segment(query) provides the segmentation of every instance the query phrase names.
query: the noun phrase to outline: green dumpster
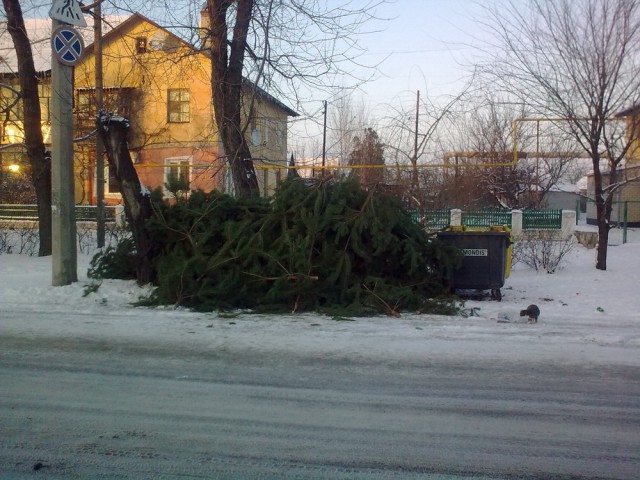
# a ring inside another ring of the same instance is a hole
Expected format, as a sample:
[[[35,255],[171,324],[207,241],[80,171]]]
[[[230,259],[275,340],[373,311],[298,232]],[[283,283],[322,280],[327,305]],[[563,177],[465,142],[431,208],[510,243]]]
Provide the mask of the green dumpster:
[[[498,301],[502,299],[501,290],[510,271],[511,255],[511,249],[510,230],[506,227],[491,227],[487,230],[449,230],[438,232],[438,238],[445,243],[459,248],[464,254],[462,265],[454,274],[453,283],[453,288],[457,290],[490,290],[492,298]]]

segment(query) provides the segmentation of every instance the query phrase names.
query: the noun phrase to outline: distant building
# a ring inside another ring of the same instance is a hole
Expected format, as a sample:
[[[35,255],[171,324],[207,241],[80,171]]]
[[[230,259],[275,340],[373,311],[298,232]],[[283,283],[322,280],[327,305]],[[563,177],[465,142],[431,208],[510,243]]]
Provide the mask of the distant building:
[[[545,194],[541,202],[541,208],[581,211],[585,198],[581,193],[579,188],[577,185],[565,184],[556,184],[549,189]]]

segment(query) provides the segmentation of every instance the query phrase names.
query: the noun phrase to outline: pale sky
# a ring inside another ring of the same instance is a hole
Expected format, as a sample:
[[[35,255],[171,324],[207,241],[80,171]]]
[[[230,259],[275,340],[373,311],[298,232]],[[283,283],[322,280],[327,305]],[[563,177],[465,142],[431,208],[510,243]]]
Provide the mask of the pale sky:
[[[377,23],[384,30],[362,37],[363,43],[369,51],[364,59],[373,63],[379,62],[377,79],[363,87],[370,102],[390,103],[397,95],[410,92],[412,97],[416,91],[428,89],[430,94],[439,95],[456,93],[461,87],[468,72],[464,65],[473,61],[476,52],[473,46],[474,38],[481,34],[481,27],[476,21],[481,11],[474,0],[396,0],[379,8],[378,17],[389,19]]]
[[[466,84],[472,70],[470,66],[478,60],[479,51],[476,47],[487,35],[478,20],[484,15],[482,6],[475,0],[390,0],[376,9],[376,16],[381,19],[368,25],[374,32],[361,36],[360,43],[367,51],[358,61],[378,68],[356,70],[367,76],[373,75],[373,79],[362,85],[353,97],[356,102],[363,101],[374,118],[384,116],[393,108],[410,110],[416,101],[416,93],[419,89],[422,101],[428,96],[430,103],[442,103],[461,92]],[[320,96],[306,106],[306,110],[316,114],[310,119],[301,118],[292,122],[293,149],[305,141],[313,143],[314,138],[321,142],[322,122],[322,99]],[[368,3],[367,0],[356,0],[353,4]]]

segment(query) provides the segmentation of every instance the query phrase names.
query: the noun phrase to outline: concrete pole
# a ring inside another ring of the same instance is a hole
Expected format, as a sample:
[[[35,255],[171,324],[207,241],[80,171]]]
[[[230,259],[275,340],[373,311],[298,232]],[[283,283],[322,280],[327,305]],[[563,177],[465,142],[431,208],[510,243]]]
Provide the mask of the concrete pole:
[[[59,286],[67,285],[77,281],[77,258],[74,189],[73,130],[72,104],[73,94],[73,67],[63,65],[53,56],[52,64],[51,132],[52,138],[52,286]],[[63,24],[54,18],[53,23],[53,29]]]
[[[97,227],[96,231],[98,248],[104,247],[105,243],[105,179],[104,148],[101,137],[98,133],[96,136],[96,183]],[[102,71],[103,67],[102,56],[102,35],[101,2],[97,2],[94,9],[94,41],[95,63],[95,86],[96,106],[98,111],[102,110],[104,105],[103,96],[103,75]]]

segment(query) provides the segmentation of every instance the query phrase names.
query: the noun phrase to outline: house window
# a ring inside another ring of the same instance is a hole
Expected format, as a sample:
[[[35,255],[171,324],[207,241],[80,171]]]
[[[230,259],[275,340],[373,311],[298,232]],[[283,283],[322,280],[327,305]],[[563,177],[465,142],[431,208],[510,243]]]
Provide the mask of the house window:
[[[7,88],[0,88],[0,112],[2,115],[2,119],[14,122],[23,120],[23,104],[22,100],[17,98],[17,94]]]
[[[114,167],[109,163],[105,167],[105,183],[106,181],[105,190],[105,194],[120,194],[120,185],[116,175],[115,167]]]
[[[79,136],[83,136],[87,135],[95,129],[95,124],[97,112],[97,105],[95,89],[79,89],[77,92],[77,100],[75,105],[77,117],[77,132]],[[120,115],[130,120],[133,109],[134,89],[122,87],[108,87],[103,89],[103,110]]]
[[[38,86],[38,90],[41,112],[41,120],[44,122],[50,122],[50,90],[49,86],[41,83]]]
[[[145,37],[137,37],[136,40],[136,50],[137,54],[143,54],[147,52],[147,38]]]
[[[285,146],[286,132],[286,128],[285,124],[281,121],[275,121],[275,143],[277,148],[282,148]]]
[[[266,117],[262,119],[261,124],[261,136],[262,144],[265,145],[269,143],[270,131],[269,133],[270,127],[270,120]]]
[[[165,158],[164,179],[163,184],[165,195],[173,193],[178,190],[184,191],[185,190],[189,191],[190,190],[192,157],[174,157],[174,158]]]
[[[251,135],[251,142],[253,146],[265,146],[269,141],[269,120],[265,117],[261,117],[259,118],[253,118],[251,121],[252,128]]]
[[[116,199],[121,199],[120,188],[119,183],[115,174],[115,168],[110,165],[105,159],[104,167],[103,171],[104,191],[105,198]],[[93,175],[93,182],[94,194],[97,198],[97,173]]]
[[[190,121],[190,97],[188,89],[168,89],[168,123],[185,123]]]

